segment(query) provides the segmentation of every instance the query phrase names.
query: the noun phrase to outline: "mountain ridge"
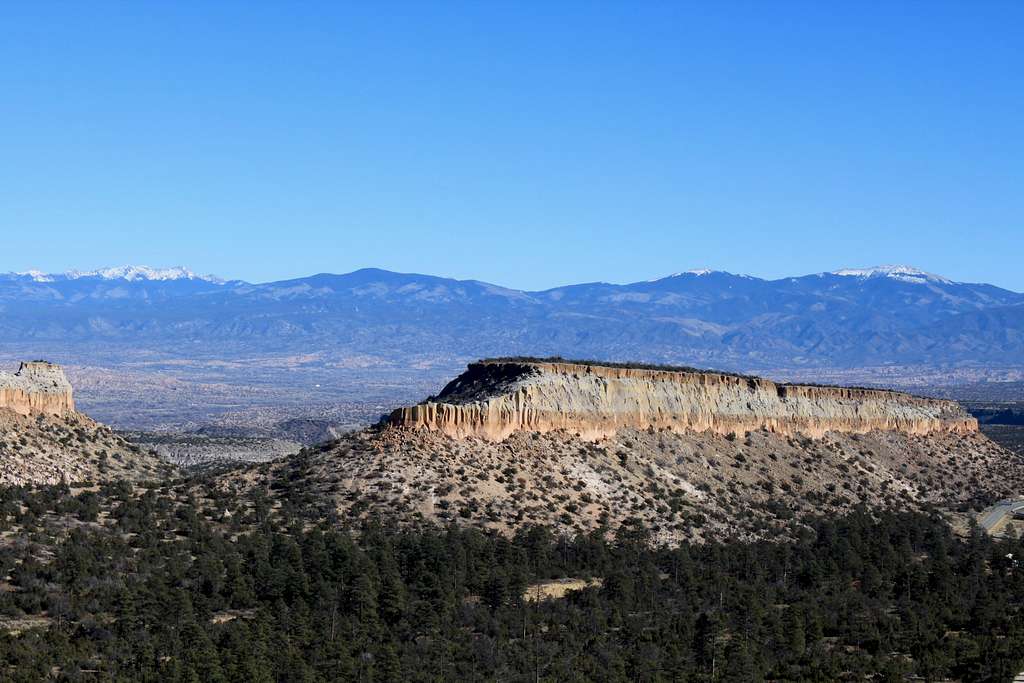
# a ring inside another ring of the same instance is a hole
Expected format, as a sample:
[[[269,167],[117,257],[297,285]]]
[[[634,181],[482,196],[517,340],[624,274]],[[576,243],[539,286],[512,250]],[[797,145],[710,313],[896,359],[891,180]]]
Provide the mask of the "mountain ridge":
[[[326,273],[264,284],[187,276],[188,271],[109,269],[106,277],[0,276],[0,344],[94,343],[179,353],[183,343],[219,349],[238,355],[307,351],[374,358],[383,363],[403,365],[425,357],[443,360],[456,348],[460,358],[521,355],[631,359],[742,371],[762,371],[783,368],[853,368],[890,365],[911,366],[1024,367],[1024,294],[983,283],[961,283],[908,266],[882,266],[769,280],[705,269],[629,284],[583,283],[536,291],[517,290],[489,283],[366,268],[343,274]]]
[[[50,273],[37,269],[0,273],[0,277],[28,277],[37,282],[52,282],[64,279],[100,278],[107,280],[123,279],[129,281],[201,280],[221,284],[263,285],[284,283],[315,278],[356,276],[366,274],[434,278],[464,283],[475,283],[512,291],[537,294],[573,286],[591,285],[628,286],[659,282],[684,276],[722,275],[771,283],[803,278],[829,275],[860,278],[885,277],[912,282],[938,282],[946,284],[985,284],[975,281],[958,281],[905,264],[889,264],[866,267],[847,267],[795,276],[770,278],[709,268],[690,269],[647,280],[619,283],[600,281],[573,283],[538,289],[523,289],[505,286],[474,278],[459,279],[414,272],[394,271],[376,267],[364,267],[345,273],[321,272],[310,275],[262,282],[223,278],[213,274],[201,275],[184,266],[155,267],[128,264],[87,270],[70,269],[59,273]]]
[[[107,267],[86,271],[73,269],[58,273],[46,273],[37,269],[31,269],[26,271],[5,273],[6,276],[27,277],[33,281],[42,283],[93,278],[105,280],[125,280],[131,282],[142,280],[149,281],[198,280],[224,285],[228,281],[213,275],[200,275],[182,266],[176,266],[164,268],[155,268],[143,265],[124,265],[126,266]]]

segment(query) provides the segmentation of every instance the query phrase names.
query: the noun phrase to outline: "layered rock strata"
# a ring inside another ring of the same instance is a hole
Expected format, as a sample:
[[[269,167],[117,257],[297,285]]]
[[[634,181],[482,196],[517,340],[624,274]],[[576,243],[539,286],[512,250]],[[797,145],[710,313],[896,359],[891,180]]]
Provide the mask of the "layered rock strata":
[[[774,383],[767,379],[697,371],[651,369],[540,361],[482,361],[471,365],[436,397],[418,405],[396,409],[387,420],[393,426],[434,430],[456,438],[475,437],[497,442],[518,431],[552,432],[561,429],[588,439],[604,438],[626,428],[642,429],[651,428],[731,434],[763,429],[782,435],[803,434],[817,439],[829,432],[858,433],[884,430],[916,435],[977,432],[977,422],[956,403],[883,390]]]
[[[65,416],[73,414],[75,410],[72,387],[60,366],[43,361],[22,362],[18,370],[15,374],[0,373],[0,409],[6,409],[24,416],[36,416],[40,415]]]

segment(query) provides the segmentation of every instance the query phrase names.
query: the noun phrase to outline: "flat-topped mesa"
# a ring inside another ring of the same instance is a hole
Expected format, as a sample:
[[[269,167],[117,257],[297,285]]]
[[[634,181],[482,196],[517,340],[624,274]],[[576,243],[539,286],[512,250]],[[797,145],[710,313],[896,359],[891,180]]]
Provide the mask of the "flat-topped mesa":
[[[467,371],[448,384],[437,397],[420,404],[397,409],[388,418],[389,425],[438,431],[457,438],[476,437],[498,442],[516,431],[546,432],[564,430],[592,440],[609,436],[624,428],[666,428],[678,431],[709,431],[724,434],[761,430],[787,435],[801,434],[817,438],[829,432],[860,433],[883,430],[919,435],[937,432],[966,433],[978,431],[977,421],[954,402],[920,397],[887,390],[806,385],[778,384],[767,379],[700,371],[529,360],[494,360],[469,364]]]
[[[72,387],[60,366],[43,361],[22,362],[18,370],[15,374],[0,373],[0,409],[9,410],[24,416],[48,415],[65,416],[75,412]]]

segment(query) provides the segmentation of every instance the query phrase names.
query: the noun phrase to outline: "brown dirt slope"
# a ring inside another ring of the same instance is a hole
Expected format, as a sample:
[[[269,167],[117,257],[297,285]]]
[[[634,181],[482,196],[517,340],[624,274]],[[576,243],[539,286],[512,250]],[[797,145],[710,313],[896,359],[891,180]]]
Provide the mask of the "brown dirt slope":
[[[311,507],[317,515],[467,524],[510,533],[527,524],[550,524],[572,535],[605,525],[613,531],[625,525],[642,525],[660,543],[725,536],[771,537],[804,513],[828,513],[846,510],[859,503],[893,509],[938,506],[954,512],[1024,491],[1024,457],[1001,448],[979,433],[918,435],[878,430],[863,434],[829,433],[819,439],[782,435],[763,430],[736,435],[656,429],[627,429],[593,442],[560,430],[546,433],[517,432],[500,442],[474,438],[456,439],[437,432],[390,427],[357,431],[321,448],[305,450],[298,456],[222,474],[218,486],[242,490],[262,489],[280,500]]]
[[[46,484],[123,479],[139,481],[160,479],[173,473],[174,468],[153,455],[130,444],[110,429],[81,414],[24,416],[10,410],[0,409],[0,485]]]

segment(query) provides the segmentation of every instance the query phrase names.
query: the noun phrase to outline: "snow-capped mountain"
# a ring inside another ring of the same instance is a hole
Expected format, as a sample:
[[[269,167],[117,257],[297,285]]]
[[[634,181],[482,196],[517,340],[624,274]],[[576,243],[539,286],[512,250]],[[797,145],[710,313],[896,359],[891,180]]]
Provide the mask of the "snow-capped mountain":
[[[41,283],[46,282],[54,282],[54,276],[38,270],[30,270],[28,271],[13,273],[8,273],[6,277],[19,277],[31,279],[32,281]]]
[[[882,265],[868,268],[848,268],[832,271],[832,275],[861,278],[875,278],[882,277],[914,283],[924,283],[929,282],[947,284],[953,284],[952,280],[939,275],[932,274],[911,266],[901,265]]]
[[[70,270],[60,274],[50,274],[37,270],[31,270],[12,274],[19,276],[26,277],[36,282],[54,282],[60,280],[76,280],[88,278],[96,278],[104,280],[125,280],[129,282],[143,281],[158,282],[185,280],[201,281],[217,284],[223,284],[227,281],[212,275],[199,275],[188,269],[180,266],[165,268],[154,268],[142,265],[128,265],[124,266],[111,267],[88,271]]]
[[[720,270],[716,270],[708,268],[698,268],[672,273],[666,276],[653,279],[647,281],[652,283],[676,278],[695,277],[719,276],[734,277],[739,277],[755,279],[760,279],[747,275],[739,275]]]
[[[44,302],[65,306],[64,315],[89,312],[88,325],[102,324],[104,313],[115,307],[124,311],[136,305],[153,306],[165,304],[175,298],[189,303],[196,296],[224,290],[244,283],[226,281],[211,275],[199,275],[184,267],[156,268],[145,266],[120,266],[86,271],[72,270],[62,273],[46,273],[36,269],[16,273],[0,274],[0,310],[7,314],[8,319],[19,306],[31,304],[43,313]],[[143,319],[147,314],[142,309],[136,313]],[[0,315],[0,327],[5,322]]]
[[[371,269],[258,284],[201,277],[184,268],[127,267],[56,275],[35,272],[0,277],[0,344],[101,341],[107,350],[122,344],[138,349],[198,343],[255,355],[271,349],[305,353],[331,352],[376,357],[399,366],[427,354],[442,356],[540,355],[662,362],[741,370],[812,366],[842,368],[896,364],[937,366],[959,363],[1024,366],[1024,295],[987,284],[961,283],[908,266],[878,266],[772,280],[703,269],[631,284],[587,283],[537,291],[520,291],[482,282]]]

